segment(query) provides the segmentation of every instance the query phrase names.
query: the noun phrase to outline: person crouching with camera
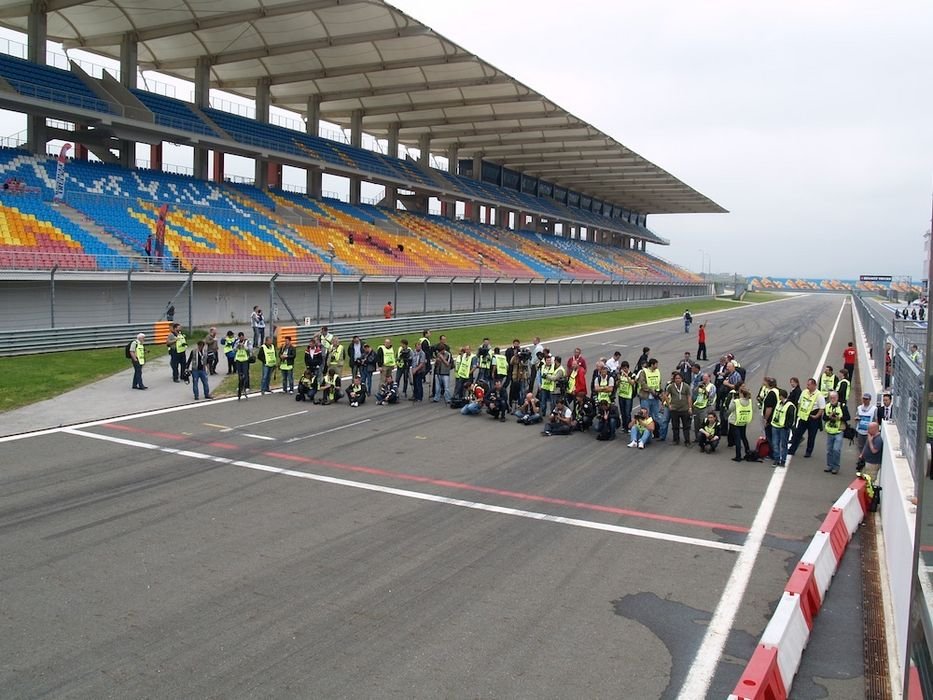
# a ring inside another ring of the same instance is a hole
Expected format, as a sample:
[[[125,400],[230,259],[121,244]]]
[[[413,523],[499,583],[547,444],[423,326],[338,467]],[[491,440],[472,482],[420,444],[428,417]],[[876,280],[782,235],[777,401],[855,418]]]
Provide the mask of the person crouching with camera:
[[[549,419],[542,434],[546,436],[555,435],[569,435],[573,430],[573,420],[572,411],[570,407],[566,405],[565,399],[562,397],[557,399],[554,409],[551,411]]]
[[[494,419],[504,422],[508,413],[509,406],[507,389],[503,384],[502,378],[497,378],[494,383],[493,387],[487,395],[485,400],[487,413]]]

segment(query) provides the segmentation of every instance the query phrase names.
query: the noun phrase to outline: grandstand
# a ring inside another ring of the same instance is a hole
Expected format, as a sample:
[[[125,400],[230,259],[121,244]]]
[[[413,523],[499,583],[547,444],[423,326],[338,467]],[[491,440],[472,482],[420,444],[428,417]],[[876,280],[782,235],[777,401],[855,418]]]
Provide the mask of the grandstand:
[[[14,269],[149,270],[316,275],[476,276],[623,281],[632,284],[697,284],[699,278],[648,253],[647,244],[667,244],[647,227],[648,213],[724,211],[718,205],[529,88],[384,2],[317,3],[314,14],[298,5],[272,3],[250,27],[257,33],[236,50],[209,57],[194,48],[213,27],[233,31],[246,25],[240,13],[191,10],[188,21],[166,23],[158,6],[122,7],[123,18],[105,20],[81,1],[37,15],[6,13],[5,25],[26,32],[31,60],[0,54],[0,106],[28,115],[28,138],[22,149],[0,150],[0,178],[21,184],[0,194],[0,266]],[[120,76],[93,77],[72,62],[69,70],[44,65],[44,45],[49,38],[121,60]],[[195,82],[194,103],[148,91],[135,84],[137,68],[152,68]],[[162,172],[161,148],[166,141],[194,146],[194,177]],[[256,120],[233,114],[209,102],[213,86],[256,100]],[[56,197],[56,161],[45,156],[48,141],[62,138],[74,144],[74,156],[64,166],[63,193]],[[228,182],[223,164],[226,153],[253,158],[256,178],[253,184]],[[306,115],[306,132],[268,123],[271,101]],[[320,185],[323,172],[349,179],[349,202],[325,198]],[[282,165],[296,166],[307,172],[306,194],[282,189]],[[152,169],[134,168],[136,141],[152,144]],[[350,129],[349,144],[321,136],[322,120]],[[380,185],[385,193],[378,207],[361,202],[361,183]],[[363,131],[385,140],[387,154],[362,148]],[[396,58],[378,64],[355,58],[377,50]],[[447,171],[432,167],[431,151],[447,157]],[[296,16],[308,27],[288,30],[280,19]],[[399,157],[399,146],[418,148],[420,158]],[[279,60],[254,61],[251,52],[260,48]],[[428,214],[430,201],[440,201],[442,216]],[[48,118],[66,122],[67,129],[48,124]],[[143,253],[157,240],[158,255]],[[159,228],[160,211],[167,211],[164,229]],[[213,152],[213,171],[208,173],[208,153]]]

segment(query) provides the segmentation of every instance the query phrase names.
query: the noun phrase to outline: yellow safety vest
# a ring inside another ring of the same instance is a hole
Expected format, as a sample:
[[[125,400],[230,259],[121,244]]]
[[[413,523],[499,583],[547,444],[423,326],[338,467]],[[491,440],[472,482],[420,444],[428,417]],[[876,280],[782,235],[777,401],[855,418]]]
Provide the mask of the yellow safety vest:
[[[234,358],[236,362],[245,362],[249,360],[249,352],[245,346],[238,346],[235,353],[235,358]]]
[[[328,333],[320,336],[321,343],[326,352],[331,349],[332,343],[334,336],[332,333]]]
[[[806,390],[800,394],[798,414],[797,418],[798,422],[809,420],[811,412],[817,400],[817,393],[810,395]]]
[[[826,433],[832,435],[837,434],[842,431],[841,419],[843,415],[842,406],[838,405],[834,407],[831,404],[826,406],[824,414],[828,419],[825,424],[825,429]],[[838,421],[834,427],[833,425],[833,421]]]
[[[180,333],[176,336],[175,349],[176,353],[184,353],[187,349],[188,345],[185,336]]]
[[[226,337],[223,339],[223,343],[224,353],[226,354],[233,351],[237,340],[233,337]]]
[[[753,406],[750,400],[747,405],[742,403],[742,400],[736,400],[735,425],[740,426],[745,426],[751,423],[753,412]]]
[[[598,377],[597,380],[597,401],[610,401],[612,394],[610,387],[611,378],[607,376],[606,378]]]
[[[141,365],[145,365],[145,346],[137,341],[136,342],[135,351],[138,363]]]
[[[708,385],[700,385],[697,389],[697,395],[693,403],[694,409],[699,410],[705,409],[709,403],[709,395]]]
[[[836,383],[836,379],[834,375],[830,375],[822,374],[820,380],[820,391],[824,397],[828,397],[829,393],[835,389]]]
[[[661,374],[660,370],[651,370],[644,368],[643,370],[647,384],[647,388],[655,392],[660,391],[661,381]]]
[[[388,347],[383,346],[382,350],[383,356],[383,366],[388,367],[395,367],[396,365],[395,353],[394,348]]]
[[[328,360],[328,364],[337,367],[342,368],[344,364],[344,358],[345,350],[342,344],[340,344],[333,348]]]
[[[775,428],[785,428],[786,416],[789,409],[790,403],[786,401],[784,403],[780,403],[776,406],[771,419],[771,426]]]
[[[469,377],[473,359],[476,355],[470,354],[471,355],[461,354],[457,358],[456,363],[455,374],[458,379],[465,379]]]
[[[628,375],[620,375],[619,380],[618,396],[623,399],[631,399],[633,396],[633,386]]]
[[[555,369],[552,367],[545,366],[541,368],[541,389],[545,391],[553,391],[555,387],[554,377]]]
[[[497,375],[501,376],[505,376],[508,372],[508,361],[504,354],[499,354],[495,356],[496,368]]]
[[[281,359],[280,369],[287,371],[293,369],[292,359]],[[280,356],[285,349],[285,346],[283,345],[279,352]]]
[[[276,350],[274,346],[268,346],[263,343],[262,348],[264,355],[264,362],[266,366],[270,367],[274,367],[276,364],[277,355]]]
[[[486,369],[491,368],[492,357],[491,350],[483,357],[479,357],[478,366],[482,369]]]
[[[766,385],[763,385],[759,390],[758,394],[756,398],[759,409],[763,408],[763,404],[768,392],[768,389]]]
[[[708,423],[704,423],[700,430],[710,438],[714,437],[717,433],[718,429],[718,424],[709,425]]]

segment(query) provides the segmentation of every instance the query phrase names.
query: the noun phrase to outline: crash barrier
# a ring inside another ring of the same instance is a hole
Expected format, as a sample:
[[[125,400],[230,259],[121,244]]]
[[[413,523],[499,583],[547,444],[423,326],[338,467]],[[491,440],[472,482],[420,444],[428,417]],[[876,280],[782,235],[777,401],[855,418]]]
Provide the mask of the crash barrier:
[[[817,615],[848,543],[868,512],[871,500],[869,481],[860,477],[854,480],[832,507],[789,578],[777,607],[743,673],[730,696],[729,700],[783,700],[787,698],[800,663]]]

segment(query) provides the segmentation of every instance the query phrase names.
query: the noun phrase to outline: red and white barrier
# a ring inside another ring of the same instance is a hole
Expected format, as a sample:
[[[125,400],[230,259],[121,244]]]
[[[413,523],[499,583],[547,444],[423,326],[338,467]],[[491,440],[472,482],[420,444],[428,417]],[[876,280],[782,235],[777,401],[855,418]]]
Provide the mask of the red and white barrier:
[[[795,675],[799,667],[814,621],[848,543],[867,513],[869,501],[864,480],[857,478],[833,505],[789,579],[778,605],[729,700],[786,700]]]

